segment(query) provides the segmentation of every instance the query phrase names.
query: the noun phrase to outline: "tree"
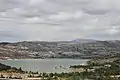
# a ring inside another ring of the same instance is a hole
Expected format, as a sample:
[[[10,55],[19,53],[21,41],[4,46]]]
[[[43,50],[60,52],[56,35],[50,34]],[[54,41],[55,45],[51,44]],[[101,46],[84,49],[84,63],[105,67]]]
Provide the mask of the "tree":
[[[53,77],[54,75],[55,74],[51,73],[50,72],[49,77]]]
[[[20,72],[23,72],[22,68],[21,67],[17,70]]]
[[[5,78],[4,77],[1,73],[1,78]]]

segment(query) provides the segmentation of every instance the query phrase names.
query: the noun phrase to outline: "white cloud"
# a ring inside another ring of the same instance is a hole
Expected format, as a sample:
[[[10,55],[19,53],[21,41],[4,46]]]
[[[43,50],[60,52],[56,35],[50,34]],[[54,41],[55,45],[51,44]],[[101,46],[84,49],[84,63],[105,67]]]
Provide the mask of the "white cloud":
[[[27,10],[26,10],[22,8],[14,8],[10,11],[12,11],[12,13],[16,14],[20,14],[18,15],[28,13]]]
[[[1,11],[0,16],[5,17],[6,16],[6,12],[2,12]]]
[[[30,0],[30,5],[36,5],[45,1],[46,0]]]
[[[62,12],[57,13],[59,14],[51,15],[49,18],[49,19],[59,21],[63,20],[67,20],[71,18],[72,16],[72,14],[70,13]]]
[[[81,18],[82,17],[84,13],[80,11],[79,11],[75,13],[73,17],[76,19]]]
[[[31,18],[27,18],[25,19],[25,23],[37,23],[44,22],[44,19],[43,19],[39,17],[33,17]]]
[[[118,33],[119,33],[119,31],[116,26],[115,26],[111,28],[106,30],[106,34],[107,33],[111,35],[114,35]]]
[[[49,19],[56,21],[68,20],[73,19],[77,19],[82,17],[83,13],[79,11],[80,12],[60,12],[56,14],[52,15],[49,16]]]

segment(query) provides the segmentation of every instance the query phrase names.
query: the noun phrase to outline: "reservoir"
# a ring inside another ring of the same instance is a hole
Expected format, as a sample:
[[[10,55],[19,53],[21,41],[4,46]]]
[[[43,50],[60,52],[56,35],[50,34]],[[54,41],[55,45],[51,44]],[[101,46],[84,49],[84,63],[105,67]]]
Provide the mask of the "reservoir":
[[[90,60],[84,59],[30,59],[32,60],[26,59],[22,59],[24,60],[1,60],[0,63],[1,63],[14,67],[20,68],[20,66],[23,70],[27,71],[31,71],[36,72],[36,71],[41,72],[47,72],[45,73],[54,72],[52,73],[56,72],[58,73],[65,72],[71,72],[72,70],[68,67],[71,65],[77,65],[84,64],[88,61]]]

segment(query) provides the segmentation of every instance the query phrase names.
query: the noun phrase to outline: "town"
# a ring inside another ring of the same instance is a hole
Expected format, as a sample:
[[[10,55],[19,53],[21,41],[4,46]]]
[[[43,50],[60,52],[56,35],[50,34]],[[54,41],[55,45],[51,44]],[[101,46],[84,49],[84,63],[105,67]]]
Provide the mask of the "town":
[[[35,59],[52,58],[79,58],[77,59],[82,58],[88,59],[95,58],[104,58],[105,56],[110,57],[112,57],[120,55],[120,41],[99,41],[87,42],[83,43],[74,41],[54,42],[41,42],[35,41],[31,42],[23,41],[25,42],[9,43],[0,43],[0,59]]]

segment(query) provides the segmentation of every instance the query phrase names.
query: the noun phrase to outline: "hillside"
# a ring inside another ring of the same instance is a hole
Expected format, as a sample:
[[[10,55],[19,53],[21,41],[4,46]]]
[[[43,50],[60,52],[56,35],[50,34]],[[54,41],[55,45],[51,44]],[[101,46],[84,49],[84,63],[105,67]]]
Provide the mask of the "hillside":
[[[23,42],[11,43],[0,43],[0,58],[3,59],[7,59],[11,58],[14,59],[18,58],[16,59],[27,58],[100,58],[104,57],[108,56],[106,57],[111,57],[120,55],[120,41],[93,41],[81,43],[80,44],[80,40],[79,43],[78,43],[71,41],[52,42],[33,41],[29,42],[25,41]]]
[[[88,43],[97,42],[99,40],[87,39],[77,39],[70,42],[73,43],[80,44],[83,43]]]
[[[11,67],[0,63],[0,71],[6,70],[11,68]]]

